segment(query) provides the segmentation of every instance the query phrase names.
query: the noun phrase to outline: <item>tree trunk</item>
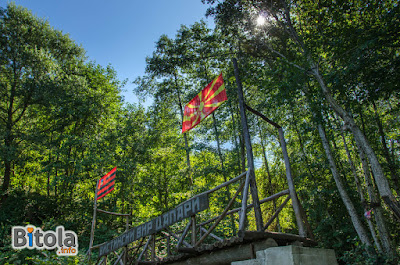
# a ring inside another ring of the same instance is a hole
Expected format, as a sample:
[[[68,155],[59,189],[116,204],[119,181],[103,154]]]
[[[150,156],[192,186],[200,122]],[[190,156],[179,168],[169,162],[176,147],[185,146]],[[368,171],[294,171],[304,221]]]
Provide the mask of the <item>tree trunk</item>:
[[[392,256],[394,253],[390,237],[385,224],[383,214],[383,210],[377,197],[374,190],[373,182],[371,178],[371,173],[369,169],[368,163],[363,150],[356,142],[357,147],[360,158],[361,161],[368,193],[371,203],[374,207],[374,216],[375,220],[378,230],[379,234],[384,250],[387,254]]]
[[[341,131],[341,135],[348,160],[356,185],[358,193],[360,197],[361,203],[362,204],[364,208],[364,212],[366,212],[369,210],[367,205],[366,202],[363,192],[355,166],[352,159],[351,154],[348,148],[346,140],[342,129]],[[376,234],[375,229],[371,220],[367,218],[367,223],[375,245],[377,249],[381,254],[382,252],[382,248],[380,244]]]
[[[382,198],[398,219],[400,222],[400,205],[396,200],[390,188],[389,183],[383,172],[382,168],[376,155],[365,136],[355,122],[351,115],[340,106],[331,94],[322,76],[319,71],[318,65],[314,62],[311,56],[305,47],[304,43],[297,33],[292,23],[290,15],[290,10],[288,4],[283,0],[280,1],[284,8],[284,15],[291,37],[295,43],[297,43],[304,57],[307,61],[311,72],[320,86],[325,98],[330,106],[341,118],[350,129],[354,137],[355,141],[359,142],[360,146],[364,151],[367,157],[370,162],[372,171],[374,175],[378,190]]]
[[[333,110],[342,118],[345,124],[351,131],[354,136],[355,141],[360,145],[367,157],[370,162],[372,171],[374,175],[378,190],[382,198],[389,207],[393,212],[400,222],[400,204],[396,201],[394,196],[390,188],[388,180],[385,176],[383,172],[382,168],[374,151],[370,145],[367,139],[355,122],[352,116],[341,107],[332,96],[329,90],[326,86],[323,79],[318,70],[318,68],[309,57],[309,63],[311,66],[314,77],[316,78],[321,87],[326,99],[330,105]]]
[[[353,204],[345,189],[344,185],[341,179],[334,160],[328,140],[327,140],[325,131],[322,125],[318,122],[318,130],[322,143],[324,149],[329,163],[332,174],[340,195],[345,206],[351,218],[354,227],[362,243],[369,247],[372,246],[366,232]]]
[[[293,122],[291,122],[299,138],[300,150],[304,158],[305,162],[307,166],[307,170],[309,174],[310,178],[313,182],[315,187],[317,187],[317,185],[315,182],[315,178],[312,177],[315,175],[311,169],[310,164],[311,164],[309,160],[305,151],[304,142],[302,138],[301,134],[299,130],[296,122],[294,122],[294,110],[291,104],[291,111],[292,117],[291,121],[293,121]]]
[[[383,125],[378,113],[376,105],[374,101],[372,101],[372,104],[374,109],[376,122],[378,126],[378,130],[380,135],[381,142],[383,150],[383,154],[385,158],[388,165],[389,170],[391,174],[392,179],[392,183],[396,192],[398,196],[400,195],[399,182],[399,177],[396,171],[396,167],[391,158],[386,142],[386,137],[383,129]]]

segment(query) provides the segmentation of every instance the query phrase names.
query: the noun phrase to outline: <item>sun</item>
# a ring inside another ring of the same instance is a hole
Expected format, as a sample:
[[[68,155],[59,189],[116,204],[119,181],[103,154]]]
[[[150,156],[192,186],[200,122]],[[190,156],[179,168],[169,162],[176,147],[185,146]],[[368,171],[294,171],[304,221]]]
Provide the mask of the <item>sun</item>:
[[[261,26],[265,24],[266,22],[266,18],[264,16],[260,15],[259,15],[256,21],[258,26]]]

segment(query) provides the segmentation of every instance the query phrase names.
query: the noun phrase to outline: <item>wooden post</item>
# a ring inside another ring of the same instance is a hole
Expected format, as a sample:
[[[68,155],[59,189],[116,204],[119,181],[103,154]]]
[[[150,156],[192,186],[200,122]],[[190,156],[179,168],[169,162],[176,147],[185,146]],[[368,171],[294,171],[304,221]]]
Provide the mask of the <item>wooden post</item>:
[[[292,176],[291,171],[290,163],[285,141],[283,129],[280,127],[278,129],[281,146],[284,158],[286,170],[286,175],[289,189],[291,198],[292,200],[292,205],[294,210],[297,223],[299,230],[299,235],[303,237],[306,237],[306,233],[304,227],[304,223],[303,223],[300,209],[300,205],[295,188]]]
[[[94,206],[93,217],[91,229],[90,240],[89,244],[88,257],[90,263],[91,254],[91,250],[93,245],[94,235],[95,225],[96,221],[97,205],[97,199],[98,187],[99,181],[97,181],[96,184],[95,194],[94,201]]]
[[[191,215],[192,229],[192,246],[195,246],[196,244],[196,218],[194,214],[192,217]]]
[[[125,246],[125,250],[123,260],[123,264],[126,265],[127,265],[128,248],[128,246],[129,245]],[[128,231],[129,229],[129,216],[126,216],[126,230],[124,231]]]
[[[254,168],[254,161],[252,149],[250,136],[248,128],[247,117],[246,117],[244,100],[242,84],[239,75],[239,71],[237,62],[236,58],[231,58],[234,66],[234,71],[237,85],[237,89],[241,119],[244,141],[245,141],[247,157],[248,169],[250,172],[250,188],[253,200],[257,231],[262,231],[263,227],[263,224],[261,210],[259,200]]]
[[[278,124],[269,119],[264,115],[247,105],[244,106],[250,111],[278,129],[279,136],[281,147],[283,153],[286,170],[286,175],[289,188],[290,195],[292,200],[292,205],[295,213],[296,219],[299,229],[299,235],[305,237],[306,233],[304,228],[304,224],[302,220],[302,208],[297,196],[297,195],[293,181],[293,178],[291,172],[290,162],[286,146],[286,144],[282,127]],[[311,228],[310,230],[310,235],[312,236]],[[305,212],[303,215],[305,216]],[[308,223],[307,221],[304,222]]]
[[[239,214],[239,236],[245,235],[244,234],[246,221],[247,207],[248,194],[249,184],[250,183],[249,178],[250,178],[249,171],[248,171],[246,175],[244,188],[242,192],[242,203],[241,208]]]
[[[151,243],[151,261],[154,262],[156,257],[155,248],[156,239],[156,235],[155,234],[152,236]]]
[[[170,257],[171,255],[171,245],[170,247],[171,243],[170,236],[167,236],[167,257]]]

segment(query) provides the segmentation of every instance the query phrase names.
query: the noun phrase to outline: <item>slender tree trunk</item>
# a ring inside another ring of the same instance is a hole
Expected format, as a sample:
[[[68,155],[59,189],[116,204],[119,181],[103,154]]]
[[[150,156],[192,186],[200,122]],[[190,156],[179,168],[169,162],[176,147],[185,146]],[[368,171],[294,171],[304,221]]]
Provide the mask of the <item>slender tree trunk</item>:
[[[394,196],[390,188],[388,180],[385,176],[376,154],[370,145],[366,137],[362,132],[351,115],[340,106],[331,94],[320,72],[317,64],[313,60],[306,48],[304,43],[297,33],[292,23],[290,15],[290,10],[288,4],[283,0],[280,1],[284,8],[284,15],[291,37],[295,43],[297,43],[304,57],[307,61],[312,74],[315,78],[320,86],[325,98],[330,106],[341,118],[349,128],[354,136],[355,141],[359,142],[360,146],[364,151],[367,157],[370,162],[372,171],[374,175],[378,190],[382,198],[398,219],[400,222],[400,203],[396,201]]]
[[[389,207],[393,212],[400,222],[400,205],[396,200],[390,188],[388,180],[385,176],[383,172],[382,168],[374,151],[370,145],[367,139],[355,122],[351,115],[344,110],[336,101],[331,95],[329,90],[326,86],[322,77],[319,72],[317,66],[310,60],[310,64],[312,68],[313,73],[321,87],[326,99],[332,108],[343,120],[348,128],[350,129],[354,136],[355,141],[360,145],[367,157],[370,162],[372,171],[374,175],[378,190],[382,198]]]
[[[367,206],[362,187],[354,164],[352,159],[351,154],[347,145],[346,139],[344,135],[343,130],[341,130],[341,135],[348,160],[356,185],[358,193],[360,197],[361,203],[362,204],[364,208],[364,212],[366,212],[369,210]],[[375,245],[377,249],[381,254],[382,252],[382,248],[377,237],[372,221],[369,219],[367,219],[367,223]]]
[[[315,175],[312,171],[310,166],[310,162],[305,151],[304,142],[302,138],[301,134],[299,130],[296,122],[292,122],[292,126],[293,126],[298,136],[300,147],[301,152],[305,160],[305,162],[307,166],[307,170],[315,186],[317,186],[315,182],[315,178],[312,177]],[[292,121],[294,121],[294,111],[292,105],[291,106]]]
[[[353,204],[345,189],[345,187],[341,179],[334,160],[328,140],[327,140],[325,131],[322,125],[318,122],[318,130],[322,143],[324,149],[329,162],[332,174],[337,187],[343,202],[351,218],[354,227],[362,243],[367,246],[371,246],[371,244],[367,234]]]
[[[378,126],[378,129],[380,136],[382,146],[383,154],[385,158],[388,165],[389,170],[391,174],[392,179],[392,183],[396,192],[398,196],[400,195],[399,182],[399,177],[396,171],[396,167],[391,158],[389,150],[386,143],[386,136],[383,129],[383,125],[378,113],[376,105],[374,101],[372,101],[372,104],[374,109],[376,122]]]
[[[14,143],[13,128],[14,121],[13,120],[14,103],[14,99],[16,91],[17,82],[18,81],[14,80],[14,84],[12,86],[10,94],[9,103],[10,101],[7,112],[6,133],[4,141],[6,151],[3,159],[4,163],[4,175],[2,187],[4,198],[7,196],[7,192],[10,184],[11,174],[11,167],[13,159],[12,159],[14,150],[13,152],[12,148]],[[14,68],[14,76],[16,76],[16,71]]]
[[[388,233],[384,219],[383,212],[380,202],[378,198],[375,193],[373,182],[371,178],[371,173],[369,169],[368,162],[365,155],[363,149],[356,143],[356,144],[360,158],[364,174],[365,181],[369,197],[371,204],[374,208],[374,216],[375,220],[383,247],[384,251],[389,255],[394,255],[393,247],[391,242],[389,233]]]

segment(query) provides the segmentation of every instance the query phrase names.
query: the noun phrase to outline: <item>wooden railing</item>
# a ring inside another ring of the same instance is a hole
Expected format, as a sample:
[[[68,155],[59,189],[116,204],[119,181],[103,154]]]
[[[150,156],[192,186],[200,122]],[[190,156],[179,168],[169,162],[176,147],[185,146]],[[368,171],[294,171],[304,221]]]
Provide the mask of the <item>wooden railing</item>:
[[[123,265],[130,264],[150,264],[184,253],[196,253],[211,245],[220,243],[229,238],[243,236],[246,229],[248,212],[255,206],[251,203],[247,204],[248,199],[250,178],[249,170],[238,176],[212,189],[197,195],[181,204],[181,206],[188,202],[207,195],[209,199],[214,193],[223,188],[231,187],[238,182],[236,191],[221,213],[215,216],[210,217],[211,213],[211,209],[194,214],[187,218],[153,233],[146,235],[124,245],[126,247],[121,250],[116,250],[108,248],[108,252],[103,250],[106,244],[110,244],[111,241],[92,247],[92,250],[96,249],[100,249],[100,255],[97,264],[107,264],[107,256],[113,254],[117,255],[112,259],[115,265],[119,263]],[[285,200],[280,205],[265,224],[264,231],[270,226],[290,199],[290,195],[289,190],[285,190],[268,197],[258,201],[261,204],[286,196]],[[227,232],[226,229],[229,225],[225,226],[219,231],[215,231],[226,217],[231,215],[234,215],[235,225],[238,225],[238,233],[234,235],[232,231]],[[123,257],[127,253],[128,258],[124,264]],[[233,206],[238,202],[242,205],[236,208]],[[236,200],[241,193],[241,200]],[[101,210],[101,212],[110,213],[105,211]]]

